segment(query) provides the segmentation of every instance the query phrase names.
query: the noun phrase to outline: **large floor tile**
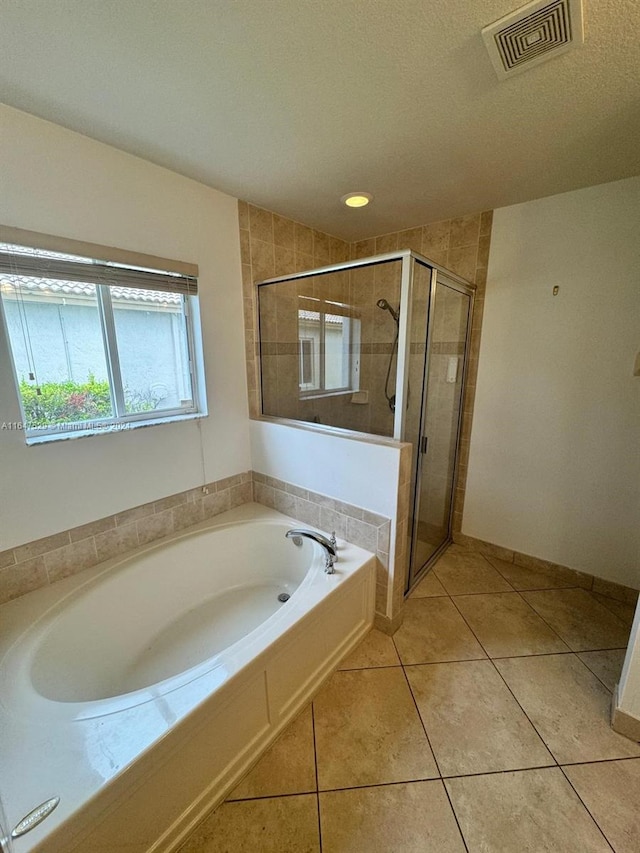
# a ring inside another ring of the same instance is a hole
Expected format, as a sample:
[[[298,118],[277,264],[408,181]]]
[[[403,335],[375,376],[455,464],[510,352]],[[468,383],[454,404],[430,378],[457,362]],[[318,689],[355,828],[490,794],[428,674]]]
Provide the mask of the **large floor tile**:
[[[415,598],[446,596],[447,593],[432,569],[420,582],[411,593],[409,597]]]
[[[601,604],[620,619],[630,632],[632,626],[635,614],[636,606],[614,599],[592,591],[591,595]]]
[[[609,690],[613,691],[620,678],[622,668],[626,652],[626,649],[610,649],[608,650],[578,653],[578,656],[585,664],[605,685]]]
[[[577,765],[564,768],[566,774],[594,818],[617,853],[636,853],[640,845],[640,759]]]
[[[321,790],[432,778],[438,776],[437,768],[402,669],[398,667],[336,672],[314,700],[314,711],[318,781]]]
[[[560,567],[548,566],[550,568],[523,566],[508,562],[492,556],[486,557],[495,569],[517,590],[531,590],[575,587],[580,585],[571,570]]]
[[[323,853],[421,853],[464,853],[465,848],[441,781],[422,782],[339,791],[320,794],[320,807]]]
[[[400,666],[400,661],[392,638],[380,631],[373,629],[362,641],[359,645],[342,663],[339,668],[343,670],[391,666]]]
[[[482,593],[508,591],[513,589],[483,556],[477,552],[449,549],[435,564],[433,571],[448,593],[452,595],[471,593]]]
[[[258,853],[319,853],[320,849],[316,794],[232,802],[221,804],[194,832],[178,853]]]
[[[490,657],[501,657],[527,655],[569,651],[568,647],[559,637],[521,597],[517,592],[459,596],[455,596],[454,602]]]
[[[588,592],[582,589],[566,589],[562,590],[532,591],[522,593],[524,598],[561,637],[574,651],[582,651],[621,647],[627,644],[629,631],[619,619],[602,605]]]
[[[611,853],[610,847],[558,767],[445,780],[449,792],[469,853],[541,853]]]
[[[442,775],[457,775],[553,765],[554,760],[490,661],[482,660],[407,667],[407,675]]]
[[[229,800],[259,797],[271,797],[279,795],[311,792],[316,790],[315,758],[312,713],[310,704],[289,726],[249,773],[229,795]]]
[[[589,669],[573,654],[499,659],[495,663],[520,704],[559,763],[584,762],[640,755],[640,746],[613,731],[610,725],[610,712],[611,694]]]
[[[394,635],[394,640],[403,664],[411,664],[485,658],[485,653],[453,603],[448,597],[409,599],[405,604],[403,624]]]

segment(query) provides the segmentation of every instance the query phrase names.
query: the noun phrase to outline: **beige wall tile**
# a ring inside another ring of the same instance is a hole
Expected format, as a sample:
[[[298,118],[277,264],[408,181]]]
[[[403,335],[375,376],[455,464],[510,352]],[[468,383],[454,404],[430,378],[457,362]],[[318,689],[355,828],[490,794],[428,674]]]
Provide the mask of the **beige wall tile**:
[[[477,246],[479,241],[481,214],[476,214],[453,219],[450,222],[449,250],[455,247],[470,246]]]
[[[453,247],[448,250],[446,265],[450,270],[470,282],[474,282],[475,278],[477,253],[477,244],[459,247]]]
[[[291,250],[295,250],[295,223],[291,220],[281,216],[274,214],[273,219],[273,229],[274,243],[280,247]]]
[[[480,229],[480,236],[486,236],[491,234],[492,225],[493,217],[493,210],[481,212]]]
[[[174,532],[191,526],[203,520],[205,516],[203,511],[204,499],[196,501],[181,504],[172,508]]]
[[[242,201],[238,199],[238,217],[239,225],[240,229],[249,229],[249,210],[247,202]]]
[[[137,527],[135,522],[131,522],[130,524],[118,527],[99,534],[95,536],[95,545],[98,562],[107,560],[117,555],[126,553],[138,547]]]
[[[108,517],[73,528],[69,532],[71,542],[78,541],[102,533],[115,527],[115,522],[116,516],[108,516]]]
[[[0,552],[0,569],[5,568],[11,566],[15,564],[15,557],[13,549],[10,549]]]
[[[301,253],[313,257],[313,229],[299,223],[294,223],[294,231],[295,249],[296,253]]]
[[[422,243],[422,226],[419,227],[405,230],[398,233],[397,238],[397,248],[400,250],[409,249],[421,254],[423,250]]]
[[[0,604],[21,596],[31,591],[47,585],[48,581],[45,565],[45,559],[43,555],[0,569]]]
[[[16,562],[21,563],[32,559],[45,553],[61,548],[70,543],[70,538],[68,530],[60,533],[39,539],[13,549]]]
[[[144,545],[168,535],[174,531],[172,510],[166,510],[164,512],[143,518],[137,521],[138,540],[140,545]]]
[[[635,605],[638,600],[638,590],[634,589],[595,577],[593,580],[593,591],[601,594],[610,598],[619,600],[628,604]]]
[[[50,583],[54,582],[74,574],[99,562],[93,537],[47,552],[45,556],[45,566]]]
[[[275,265],[274,246],[272,242],[268,243],[251,237],[251,256],[252,273],[254,281],[258,282],[275,276]]]
[[[376,527],[354,518],[349,517],[347,521],[347,539],[354,544],[358,546],[374,553],[377,551],[378,532]]]
[[[154,514],[154,503],[148,503],[124,511],[115,515],[115,517],[117,526],[123,526],[135,521],[142,519]]]
[[[230,509],[230,490],[223,490],[223,491],[208,494],[202,498],[202,518],[210,518],[222,513]]]
[[[249,219],[249,227],[252,243],[254,239],[273,244],[274,240],[273,215],[270,211],[250,205],[248,205]]]

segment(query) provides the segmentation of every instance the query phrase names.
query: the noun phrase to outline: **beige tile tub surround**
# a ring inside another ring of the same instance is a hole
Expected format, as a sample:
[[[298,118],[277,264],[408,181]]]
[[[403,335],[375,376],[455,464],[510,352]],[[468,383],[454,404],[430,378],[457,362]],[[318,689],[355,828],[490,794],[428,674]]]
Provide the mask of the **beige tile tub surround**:
[[[387,607],[392,591],[395,603],[394,630],[402,619],[402,593],[406,568],[405,534],[396,538],[397,542],[391,543],[391,520],[369,511],[256,472],[249,471],[160,499],[0,553],[0,604],[117,556],[129,553],[142,546],[253,500],[316,528],[336,532],[336,536],[374,553],[377,557],[376,614],[377,624],[389,633],[392,629]],[[389,587],[389,554],[392,548],[396,549],[395,565],[401,570]]]
[[[406,550],[404,546],[406,535],[396,535],[396,541],[391,543],[391,520],[385,517],[339,500],[254,471],[253,476],[254,500],[316,528],[327,531],[335,531],[337,538],[346,540],[375,554],[377,559],[376,603],[376,625],[390,634],[402,620],[403,595],[395,595],[396,588],[403,589],[406,567]],[[390,552],[391,547],[396,548],[395,561],[395,571],[391,586],[395,604],[393,619],[388,615]],[[402,454],[401,450],[401,474],[402,470]]]
[[[131,552],[137,548],[224,512],[254,499],[251,472],[244,472],[179,493],[1,552],[0,561],[0,604],[57,581],[111,558]]]

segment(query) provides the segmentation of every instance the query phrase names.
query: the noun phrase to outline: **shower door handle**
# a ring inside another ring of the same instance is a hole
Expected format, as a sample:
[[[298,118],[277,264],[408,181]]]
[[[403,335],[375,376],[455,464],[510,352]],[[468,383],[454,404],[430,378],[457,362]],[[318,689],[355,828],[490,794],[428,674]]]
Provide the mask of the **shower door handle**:
[[[427,453],[428,441],[428,436],[424,435],[421,437],[420,444],[420,452],[421,454],[425,454]]]

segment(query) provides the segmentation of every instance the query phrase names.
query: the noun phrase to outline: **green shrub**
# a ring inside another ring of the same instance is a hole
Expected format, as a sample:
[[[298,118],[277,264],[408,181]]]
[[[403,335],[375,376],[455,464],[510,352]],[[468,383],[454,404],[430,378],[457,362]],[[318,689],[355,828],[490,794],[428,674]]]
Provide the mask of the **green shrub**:
[[[85,383],[79,383],[70,381],[60,382],[46,382],[37,387],[22,379],[20,383],[20,391],[23,403],[27,428],[64,423],[106,418],[112,416],[111,400],[108,381],[97,381],[91,373]]]

